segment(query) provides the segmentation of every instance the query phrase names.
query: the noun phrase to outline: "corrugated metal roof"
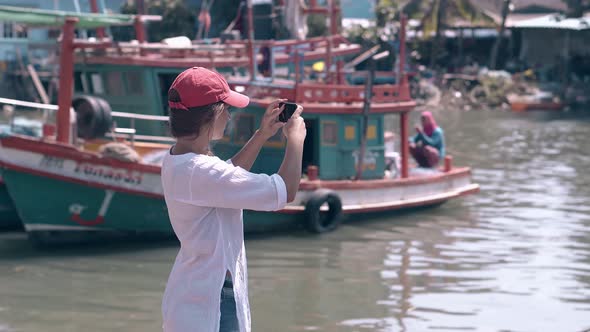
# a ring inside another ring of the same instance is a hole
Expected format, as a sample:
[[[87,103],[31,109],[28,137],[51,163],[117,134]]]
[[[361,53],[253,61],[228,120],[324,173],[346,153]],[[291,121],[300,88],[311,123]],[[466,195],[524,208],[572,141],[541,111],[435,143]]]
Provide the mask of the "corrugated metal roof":
[[[567,5],[561,0],[511,0],[515,11],[519,13],[527,13],[527,9],[539,9],[544,8],[547,10],[544,12],[556,12],[563,11],[567,10]],[[502,5],[504,0],[472,0],[473,3],[481,8],[492,12],[498,15],[501,13]]]
[[[538,8],[543,7],[553,11],[563,11],[567,10],[567,6],[565,2],[560,0],[512,0],[515,7],[515,11],[520,11],[526,14],[526,11],[522,10],[528,8],[526,7],[534,8],[534,7]]]
[[[9,6],[0,6],[0,21],[5,21],[28,24],[35,26],[63,26],[66,17],[75,17],[79,20],[76,26],[80,28],[92,28],[119,25],[133,25],[135,17],[131,15],[115,14],[102,14],[84,13],[68,12],[51,10],[37,9]]]
[[[552,15],[547,15],[533,19],[516,22],[511,27],[518,28],[526,28],[549,29],[558,29],[575,30],[577,31],[590,29],[590,17],[574,18],[566,18],[565,16],[558,14],[550,14]]]

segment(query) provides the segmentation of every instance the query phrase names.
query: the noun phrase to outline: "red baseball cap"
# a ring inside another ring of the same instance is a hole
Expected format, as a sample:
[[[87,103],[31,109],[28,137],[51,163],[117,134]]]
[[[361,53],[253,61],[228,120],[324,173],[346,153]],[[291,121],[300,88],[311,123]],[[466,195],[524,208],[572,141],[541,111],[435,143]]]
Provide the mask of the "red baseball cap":
[[[222,102],[238,108],[246,107],[249,103],[249,97],[231,90],[227,82],[223,76],[216,72],[202,67],[192,67],[179,74],[171,85],[170,90],[174,89],[180,97],[180,102],[168,102],[170,108],[187,110],[190,108],[208,105],[222,101]]]

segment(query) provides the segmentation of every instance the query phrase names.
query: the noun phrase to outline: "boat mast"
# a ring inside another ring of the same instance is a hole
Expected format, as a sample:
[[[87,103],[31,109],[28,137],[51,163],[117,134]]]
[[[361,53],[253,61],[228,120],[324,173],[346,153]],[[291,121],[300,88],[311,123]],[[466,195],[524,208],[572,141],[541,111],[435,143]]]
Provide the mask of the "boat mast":
[[[334,35],[332,30],[334,25],[335,17],[333,8],[334,4],[333,5],[333,0],[327,0],[328,9],[328,13],[327,18],[328,16],[329,22],[330,34],[327,39],[327,56],[325,70],[327,84],[333,84],[332,77],[330,72],[332,64],[332,38]]]
[[[252,0],[247,0],[247,8],[248,30],[248,42],[250,54],[250,78],[253,82],[256,78],[256,70],[257,72],[256,63],[256,55],[254,43],[254,30],[253,9]]]
[[[375,67],[376,67],[374,58],[370,57],[368,60],[368,67],[366,80],[364,93],[363,116],[362,120],[361,141],[358,158],[357,165],[357,170],[355,180],[361,180],[364,164],[364,160],[366,152],[366,146],[368,126],[372,95]]]
[[[407,17],[402,13],[400,25],[400,33],[399,37],[400,41],[399,60],[399,78],[397,84],[400,98],[409,99],[405,92],[407,91],[407,78],[404,71],[405,69],[405,53],[406,31]],[[407,178],[409,174],[408,163],[409,154],[408,129],[408,119],[409,111],[405,111],[400,114],[401,142],[401,178]]]
[[[57,141],[66,144],[70,144],[70,132],[71,128],[70,123],[70,113],[72,101],[73,89],[74,45],[74,34],[75,28],[78,18],[72,17],[66,17],[62,32],[61,48],[60,53],[59,76],[58,108],[57,125]]]
[[[101,40],[106,36],[104,27],[97,27],[96,30],[97,37],[100,41]],[[97,0],[90,0],[90,5],[92,13],[99,13],[97,2]]]

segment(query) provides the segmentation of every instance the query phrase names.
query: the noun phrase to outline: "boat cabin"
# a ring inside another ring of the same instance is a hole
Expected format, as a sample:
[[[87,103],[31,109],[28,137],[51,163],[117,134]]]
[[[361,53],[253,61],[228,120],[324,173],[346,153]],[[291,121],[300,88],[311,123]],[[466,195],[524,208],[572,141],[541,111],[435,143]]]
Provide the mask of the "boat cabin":
[[[365,86],[357,85],[343,70],[345,62],[358,55],[359,46],[351,44],[338,35],[303,40],[263,41],[234,41],[224,45],[187,45],[183,47],[161,48],[122,44],[100,48],[95,45],[79,45],[74,72],[75,95],[90,95],[105,100],[113,111],[155,116],[167,116],[167,92],[176,75],[188,67],[186,63],[199,61],[202,66],[214,68],[226,76],[232,88],[251,97],[252,102],[246,109],[235,111],[224,138],[212,148],[222,158],[229,158],[237,153],[258,127],[268,103],[277,98],[285,98],[303,105],[307,131],[304,152],[303,169],[309,177],[325,180],[382,179],[385,173],[384,122],[386,113],[410,111],[414,104],[410,99],[407,85],[383,84],[372,88],[372,98],[364,98]],[[283,158],[285,139],[281,131],[265,144],[251,171],[271,173],[278,169]],[[163,121],[138,121],[123,118],[115,120],[117,128],[132,128],[136,137],[167,136],[167,124]],[[317,61],[325,62],[322,76],[318,77],[312,66]]]
[[[164,48],[156,53],[149,44],[129,45],[113,44],[110,40],[82,41],[73,38],[78,22],[84,26],[109,26],[107,16],[81,16],[39,12],[50,24],[56,17],[64,20],[60,51],[60,86],[57,106],[3,99],[4,104],[58,112],[54,135],[45,130],[41,138],[12,134],[0,136],[0,167],[4,182],[31,239],[37,242],[69,240],[87,232],[92,238],[102,231],[136,235],[142,232],[172,234],[161,183],[161,169],[156,158],[168,152],[170,144],[153,144],[154,140],[172,139],[153,135],[159,128],[141,127],[144,120],[161,125],[167,121],[164,92],[178,72],[195,64],[188,64],[198,58],[209,68],[242,67],[230,64],[236,58],[223,51],[227,45],[211,52],[214,58],[170,56],[177,52],[192,54],[201,47]],[[303,105],[308,134],[304,146],[303,169],[305,173],[294,199],[277,212],[244,210],[244,232],[254,232],[278,229],[290,226],[303,226],[315,233],[329,232],[337,228],[343,216],[385,212],[440,204],[448,200],[477,192],[480,186],[471,182],[470,168],[464,167],[452,168],[449,155],[445,157],[445,168],[409,173],[408,115],[416,105],[409,95],[407,76],[403,74],[405,47],[405,18],[401,19],[399,69],[395,84],[373,85],[374,72],[369,69],[365,85],[354,85],[346,80],[337,40],[327,36],[323,41],[326,52],[324,70],[320,79],[311,77],[305,69],[308,52],[294,52],[293,71],[283,70],[276,65],[285,52],[280,50],[275,58],[275,41],[255,41],[250,27],[247,50],[251,53],[238,61],[249,71],[226,74],[232,88],[249,96],[251,101],[248,107],[233,113],[233,120],[224,137],[213,148],[220,158],[230,158],[255,131],[268,105],[279,97]],[[399,115],[401,164],[398,177],[385,177],[384,124],[386,114]],[[263,147],[252,171],[274,173],[279,168],[286,142],[280,132]],[[268,49],[269,70],[260,76],[257,49]],[[132,140],[105,144],[105,133],[113,135],[128,134]],[[129,121],[129,128],[110,128],[110,117]],[[306,41],[291,40],[281,48],[299,50]],[[71,100],[75,90],[91,96]],[[252,1],[248,1],[248,22],[252,22]],[[140,138],[135,127],[146,131],[145,137]],[[85,142],[76,140],[75,127]],[[88,144],[98,145],[99,149],[90,149]],[[128,24],[130,17],[119,17]],[[28,13],[21,18],[31,20]]]
[[[356,176],[361,144],[361,139],[363,128],[363,116],[359,114],[317,113],[309,113],[305,107],[303,115],[306,124],[307,134],[304,147],[303,164],[302,171],[307,172],[309,166],[315,166],[318,170],[317,176],[323,180],[332,180],[351,179]],[[258,104],[254,98],[251,105],[245,109],[232,114],[232,121],[226,132],[224,139],[216,143],[213,147],[214,151],[222,158],[229,158],[236,153],[252,135],[258,127],[266,108],[266,104]],[[383,131],[384,125],[384,114],[371,114],[368,118],[365,155],[363,162],[363,179],[378,179],[383,178],[385,169]],[[272,174],[280,167],[283,157],[286,141],[280,130],[276,135],[267,142],[261,151],[257,160],[253,166],[252,171]]]

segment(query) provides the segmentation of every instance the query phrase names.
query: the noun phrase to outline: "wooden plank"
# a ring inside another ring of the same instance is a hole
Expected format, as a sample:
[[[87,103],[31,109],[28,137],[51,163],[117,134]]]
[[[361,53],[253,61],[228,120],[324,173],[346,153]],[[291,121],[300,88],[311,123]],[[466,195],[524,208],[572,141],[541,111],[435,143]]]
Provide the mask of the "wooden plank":
[[[50,101],[44,87],[43,86],[35,69],[32,64],[28,64],[27,66],[27,70],[40,97],[42,102],[49,105]]]
[[[0,103],[3,104],[8,104],[10,105],[26,107],[40,109],[56,111],[59,107],[57,105],[47,104],[43,104],[32,102],[23,101],[5,98],[0,98]]]
[[[111,112],[111,115],[114,117],[129,118],[134,119],[138,119],[152,121],[167,121],[170,119],[166,116],[147,115],[141,114],[122,112]]]

